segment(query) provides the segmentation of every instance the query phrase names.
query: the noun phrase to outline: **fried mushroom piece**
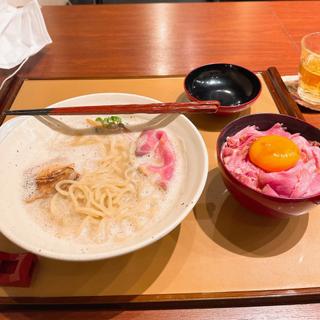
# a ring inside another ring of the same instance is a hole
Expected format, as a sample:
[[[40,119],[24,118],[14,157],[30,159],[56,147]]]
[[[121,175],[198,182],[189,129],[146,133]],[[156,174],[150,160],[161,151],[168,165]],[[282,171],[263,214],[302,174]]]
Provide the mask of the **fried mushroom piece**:
[[[34,176],[34,182],[37,190],[24,200],[28,203],[32,202],[38,199],[46,198],[52,194],[55,190],[55,186],[59,181],[64,180],[77,180],[80,175],[76,172],[74,168],[74,164],[63,165],[59,164],[52,164],[40,169]]]

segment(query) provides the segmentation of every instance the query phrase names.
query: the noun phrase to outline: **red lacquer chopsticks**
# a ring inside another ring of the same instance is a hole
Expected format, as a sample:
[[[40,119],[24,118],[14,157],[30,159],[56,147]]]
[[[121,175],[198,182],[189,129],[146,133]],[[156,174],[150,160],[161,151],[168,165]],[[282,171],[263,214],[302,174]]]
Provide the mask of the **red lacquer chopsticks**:
[[[151,114],[168,113],[215,113],[221,104],[217,101],[204,101],[202,102],[182,102],[162,103],[140,104],[114,105],[88,106],[61,107],[38,109],[10,110],[5,111],[3,115],[13,115],[17,116],[22,115],[29,115],[33,116],[40,115],[79,115],[102,114],[124,114],[147,113]]]

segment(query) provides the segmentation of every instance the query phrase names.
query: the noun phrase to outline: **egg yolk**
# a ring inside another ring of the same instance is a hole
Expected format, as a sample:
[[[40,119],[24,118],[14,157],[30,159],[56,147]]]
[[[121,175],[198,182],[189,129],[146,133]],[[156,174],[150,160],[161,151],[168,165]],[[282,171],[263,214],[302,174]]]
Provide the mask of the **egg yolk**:
[[[287,170],[295,166],[298,161],[300,157],[300,151],[297,145],[291,140],[285,137],[276,135],[270,135],[261,137],[254,141],[250,147],[249,152],[249,158],[251,162],[260,168],[267,172],[275,172]]]

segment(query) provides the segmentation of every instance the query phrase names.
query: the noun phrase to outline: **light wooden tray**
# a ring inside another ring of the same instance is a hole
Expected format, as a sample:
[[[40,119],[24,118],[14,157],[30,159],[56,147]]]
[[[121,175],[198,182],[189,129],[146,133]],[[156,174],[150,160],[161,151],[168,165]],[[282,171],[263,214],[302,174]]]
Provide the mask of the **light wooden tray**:
[[[256,215],[241,207],[225,188],[217,168],[215,149],[216,139],[221,129],[233,119],[245,114],[269,112],[278,113],[278,108],[261,75],[259,75],[263,87],[262,94],[247,112],[229,117],[219,117],[210,115],[192,116],[191,119],[201,133],[207,145],[210,168],[205,189],[198,203],[182,224],[167,236],[152,245],[130,254],[116,258],[102,261],[84,263],[64,262],[41,258],[35,272],[31,288],[0,288],[0,303],[6,304],[17,303],[107,303],[212,300],[230,300],[238,298],[248,298],[295,295],[299,293],[317,293],[320,286],[320,253],[318,249],[320,242],[320,207],[306,215],[286,220],[280,220]],[[14,101],[11,109],[43,107],[64,99],[85,94],[103,92],[125,92],[147,96],[164,101],[184,100],[183,89],[183,77],[166,78],[91,80],[25,80]],[[22,250],[2,236],[0,236],[0,251],[22,252]]]

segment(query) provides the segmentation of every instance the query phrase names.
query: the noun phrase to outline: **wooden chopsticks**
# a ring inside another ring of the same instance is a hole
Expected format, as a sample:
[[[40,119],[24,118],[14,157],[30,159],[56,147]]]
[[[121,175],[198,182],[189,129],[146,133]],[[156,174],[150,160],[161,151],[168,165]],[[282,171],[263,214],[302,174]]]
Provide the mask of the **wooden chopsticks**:
[[[280,113],[286,114],[297,118],[302,120],[306,120],[305,119],[297,104],[294,100],[289,92],[278,71],[275,67],[269,67],[263,75],[265,81],[273,98],[276,103]]]
[[[168,113],[215,113],[221,104],[217,101],[204,101],[202,102],[184,102],[162,103],[140,104],[114,105],[88,106],[61,107],[38,109],[10,110],[4,111],[3,115],[15,115],[13,116],[29,115],[33,116],[40,115],[80,115],[103,114],[124,114],[147,113],[151,114]]]

